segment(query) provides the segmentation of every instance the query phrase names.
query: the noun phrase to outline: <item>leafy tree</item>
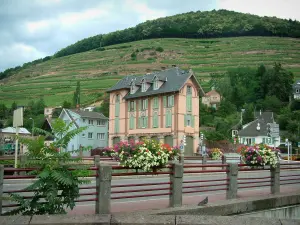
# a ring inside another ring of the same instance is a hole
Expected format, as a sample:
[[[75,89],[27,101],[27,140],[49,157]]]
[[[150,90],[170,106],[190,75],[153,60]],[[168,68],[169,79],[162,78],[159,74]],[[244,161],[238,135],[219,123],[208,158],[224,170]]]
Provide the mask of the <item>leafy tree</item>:
[[[264,110],[270,110],[275,113],[279,113],[281,109],[282,105],[282,103],[277,97],[273,95],[274,96],[266,96],[264,101],[262,105]]]
[[[10,195],[11,199],[19,203],[21,205],[9,212],[5,213],[7,215],[14,215],[18,214],[27,215],[58,214],[66,213],[67,208],[73,209],[75,206],[75,201],[79,196],[79,185],[88,183],[88,181],[83,178],[89,174],[87,167],[82,164],[82,158],[73,158],[70,151],[69,153],[62,150],[67,147],[70,140],[76,135],[77,135],[87,128],[80,128],[69,131],[73,124],[66,125],[63,120],[58,119],[52,124],[53,128],[53,134],[36,128],[35,132],[39,132],[46,136],[40,136],[36,139],[20,139],[21,142],[28,146],[26,166],[37,169],[31,172],[31,174],[35,174],[38,178],[32,184],[25,188],[25,190],[33,192],[33,197],[30,199],[25,199],[19,194],[14,193]],[[45,137],[55,135],[55,141],[49,146],[44,146]]]
[[[77,105],[80,105],[80,81],[77,81],[77,84],[76,89],[73,96],[73,104],[76,108]]]
[[[11,106],[10,111],[12,112],[17,109],[17,103],[14,101]]]
[[[8,110],[6,106],[4,105],[6,104],[0,104],[0,119],[6,119],[8,115]]]
[[[109,94],[107,94],[105,95],[100,107],[96,107],[94,110],[94,111],[99,112],[101,112],[104,116],[109,117]]]
[[[64,101],[62,105],[62,108],[71,109],[72,107],[72,103],[67,101]]]
[[[292,92],[292,88],[294,77],[293,73],[290,72],[283,69],[280,63],[275,63],[273,68],[272,69],[267,71],[264,76],[263,75],[262,81],[264,88],[264,95],[268,95],[272,96],[273,95],[283,102],[287,102]]]

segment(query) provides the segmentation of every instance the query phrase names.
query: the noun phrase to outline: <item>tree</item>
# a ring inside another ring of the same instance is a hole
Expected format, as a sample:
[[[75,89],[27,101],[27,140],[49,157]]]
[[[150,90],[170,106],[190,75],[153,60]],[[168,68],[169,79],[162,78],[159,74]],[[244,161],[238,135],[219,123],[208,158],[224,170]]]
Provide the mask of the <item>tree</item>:
[[[64,101],[62,105],[62,108],[71,109],[72,107],[72,103],[67,101]]]
[[[77,81],[77,84],[76,89],[74,93],[73,100],[73,104],[76,108],[77,105],[80,105],[80,81]]]
[[[8,115],[8,110],[6,106],[4,105],[6,104],[0,104],[0,119],[6,119]]]
[[[94,111],[99,112],[101,112],[104,116],[109,117],[109,94],[107,94],[105,95],[100,107],[99,108],[95,108]]]
[[[14,101],[11,106],[10,111],[12,112],[17,109],[17,103]]]
[[[275,63],[273,68],[267,71],[264,75],[262,79],[262,81],[264,89],[264,95],[268,95],[272,96],[272,95],[276,96],[279,100],[283,102],[287,102],[292,92],[292,88],[294,77],[293,73],[290,72],[283,69],[280,63]]]
[[[24,139],[20,138],[20,142],[25,144],[28,148],[26,166],[37,169],[31,172],[31,174],[35,174],[37,178],[32,184],[25,188],[25,190],[33,192],[33,197],[30,199],[24,199],[21,195],[13,193],[9,196],[21,205],[9,212],[5,213],[5,215],[14,215],[19,214],[33,216],[33,215],[54,214],[65,214],[67,208],[73,209],[75,206],[75,201],[79,196],[79,185],[89,183],[89,181],[84,179],[89,173],[81,158],[75,158],[71,156],[71,152],[62,151],[68,144],[71,139],[87,128],[87,127],[70,130],[70,128],[73,124],[66,125],[63,120],[57,118],[52,125],[53,134],[36,128],[35,131],[44,134],[34,139]],[[44,146],[44,142],[47,137],[54,135],[55,141],[49,146]]]

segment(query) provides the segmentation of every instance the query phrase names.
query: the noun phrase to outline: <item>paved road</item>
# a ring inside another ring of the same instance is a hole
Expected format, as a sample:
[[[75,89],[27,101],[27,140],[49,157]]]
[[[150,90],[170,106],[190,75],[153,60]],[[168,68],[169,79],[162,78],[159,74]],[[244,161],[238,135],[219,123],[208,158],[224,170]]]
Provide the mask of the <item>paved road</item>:
[[[225,190],[217,190],[215,189],[226,188],[225,183],[226,173],[208,173],[207,174],[185,175],[184,182],[195,181],[200,181],[193,183],[184,183],[183,187],[184,187],[183,191],[194,191],[197,193],[192,193],[184,194],[184,204],[195,204],[201,201],[205,196],[209,196],[210,201],[215,201],[225,199]],[[112,180],[112,198],[123,196],[134,196],[146,194],[154,194],[167,193],[170,191],[168,190],[141,191],[145,189],[165,188],[168,189],[170,186],[166,184],[157,185],[137,186],[120,188],[120,187],[114,188],[114,185],[154,183],[161,183],[170,181],[168,176],[160,175],[162,176],[149,176],[142,178],[133,177],[129,179],[123,179],[121,178]],[[128,198],[112,200],[112,210],[116,212],[121,212],[131,210],[138,210],[158,208],[164,208],[168,206],[168,195],[163,195],[160,196],[132,198]],[[266,170],[261,171],[239,172],[239,178],[252,178],[251,181],[256,182],[266,181],[265,183],[249,184],[240,184],[238,194],[243,195],[251,193],[257,195],[270,193],[270,187],[263,187],[260,185],[270,184],[270,178],[260,179],[254,179],[270,176],[270,172]],[[19,190],[24,188],[30,184],[31,180],[22,180],[11,182],[5,179],[4,186],[4,191],[9,190]],[[94,202],[79,202],[73,213],[94,213]],[[282,170],[280,175],[300,175],[300,170]],[[282,190],[293,190],[300,187],[299,183],[297,184],[291,184],[282,186]],[[95,192],[95,189],[85,189],[80,191],[83,193],[88,193]],[[80,197],[80,200],[94,198],[93,194]],[[130,190],[130,193],[114,193],[115,191]],[[93,179],[89,185],[85,185],[82,187],[91,186],[95,186],[95,180]],[[238,182],[247,182],[250,180],[241,180]],[[28,194],[24,194],[24,196],[30,196],[29,192]],[[252,186],[259,186],[257,187],[250,187]],[[130,207],[127,206],[129,202]],[[208,193],[207,190],[211,190]]]

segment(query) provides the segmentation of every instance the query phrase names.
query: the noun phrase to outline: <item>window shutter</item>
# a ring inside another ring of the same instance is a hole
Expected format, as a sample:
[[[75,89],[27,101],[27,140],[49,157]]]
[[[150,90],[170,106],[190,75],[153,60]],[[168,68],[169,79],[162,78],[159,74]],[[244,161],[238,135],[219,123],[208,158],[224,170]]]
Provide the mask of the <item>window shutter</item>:
[[[172,113],[173,112],[169,111],[169,126],[172,126]]]
[[[192,114],[191,119],[191,127],[194,127],[194,116]]]
[[[262,138],[262,143],[265,144],[265,138]]]
[[[242,138],[242,144],[246,143],[245,142],[245,138]]]
[[[119,104],[121,103],[117,102],[116,101],[115,108],[115,116],[119,116]]]
[[[146,99],[145,101],[146,107],[145,105],[145,109],[148,109],[148,99]]]
[[[174,95],[172,95],[171,98],[171,105],[173,108],[174,104]]]
[[[127,103],[128,107],[128,112],[130,112],[131,101],[128,101],[128,105]]]
[[[145,123],[144,127],[147,128],[148,128],[148,117],[146,115],[145,119]]]
[[[143,110],[142,109],[142,100],[140,99],[138,104],[139,106],[139,111]]]
[[[166,113],[165,116],[165,127],[168,127],[168,113]]]
[[[134,101],[134,111],[136,111],[136,101]]]
[[[187,115],[185,113],[184,118],[184,127],[188,126],[187,125]]]
[[[156,105],[155,102],[156,98],[153,98],[152,101],[152,109],[155,109]]]
[[[164,107],[167,107],[167,97],[165,96],[163,96],[163,101]]]
[[[115,118],[115,133],[118,133],[119,131],[119,118]]]

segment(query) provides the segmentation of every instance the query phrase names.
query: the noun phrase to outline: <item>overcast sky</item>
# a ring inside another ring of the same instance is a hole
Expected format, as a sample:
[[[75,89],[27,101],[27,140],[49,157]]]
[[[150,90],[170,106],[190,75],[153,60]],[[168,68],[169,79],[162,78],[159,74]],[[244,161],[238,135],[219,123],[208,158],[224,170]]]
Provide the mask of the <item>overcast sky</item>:
[[[0,71],[23,64],[24,63],[53,54],[57,51],[81,39],[92,36],[97,34],[101,34],[134,26],[144,21],[190,11],[203,11],[215,9],[224,9],[253,14],[295,19],[300,21],[300,0],[0,0]]]

